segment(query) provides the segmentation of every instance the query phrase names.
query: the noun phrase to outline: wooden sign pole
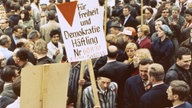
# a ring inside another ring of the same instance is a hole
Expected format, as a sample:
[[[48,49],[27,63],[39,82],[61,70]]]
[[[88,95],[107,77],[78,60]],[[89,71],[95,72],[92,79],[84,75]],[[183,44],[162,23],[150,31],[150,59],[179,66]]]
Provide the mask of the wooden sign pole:
[[[141,26],[142,26],[144,21],[143,14],[143,0],[141,0]]]
[[[78,90],[77,101],[76,108],[80,108],[81,104],[82,88],[82,85],[78,85]],[[79,80],[83,79],[84,75],[85,68],[84,70],[85,65],[85,61],[81,61],[81,66],[79,79],[81,79]]]
[[[96,104],[94,105],[99,107],[100,105],[97,91],[96,82],[94,73],[93,68],[92,62],[91,59],[88,59],[88,68],[91,81],[91,84],[93,91],[95,103]]]
[[[104,35],[106,35],[107,31],[107,13],[108,9],[107,8],[107,4],[108,0],[105,0],[104,7],[104,11],[105,9],[104,13],[105,11],[104,16],[105,14],[104,19]]]

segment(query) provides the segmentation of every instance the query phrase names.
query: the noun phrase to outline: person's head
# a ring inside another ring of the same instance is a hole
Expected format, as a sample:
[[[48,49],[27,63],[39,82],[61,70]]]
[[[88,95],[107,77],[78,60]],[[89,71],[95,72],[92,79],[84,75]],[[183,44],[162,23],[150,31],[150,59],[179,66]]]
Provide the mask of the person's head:
[[[144,36],[146,36],[150,33],[150,29],[148,25],[141,25],[137,26],[137,32],[138,38],[140,38]]]
[[[176,52],[175,56],[176,60],[176,64],[180,67],[186,70],[189,70],[190,68],[191,63],[192,59],[191,54],[192,56],[192,54],[191,50],[185,47],[180,47]]]
[[[130,14],[131,10],[130,6],[128,5],[127,5],[123,7],[123,14],[124,16],[128,16]]]
[[[148,74],[149,80],[152,84],[156,84],[158,82],[162,82],[164,79],[165,74],[164,69],[162,65],[157,63],[154,63],[150,65],[148,69]]]
[[[192,1],[188,1],[187,4],[187,9],[192,9]]]
[[[123,33],[123,41],[126,43],[130,42],[134,42],[135,40],[134,39],[137,34],[136,30],[134,29],[136,28],[130,27],[124,27],[123,30],[122,35]]]
[[[135,56],[135,52],[138,48],[136,44],[136,43],[131,42],[127,44],[125,50],[126,53],[129,58],[133,58]]]
[[[47,44],[45,40],[41,39],[38,39],[35,43],[34,48],[34,52],[40,55],[46,55],[48,50],[47,48]]]
[[[16,43],[16,48],[23,48],[27,50],[28,51],[32,50],[31,49],[31,48],[29,40],[25,39],[26,38],[23,38],[19,39],[19,40],[17,44]]]
[[[4,18],[0,19],[0,29],[2,30],[6,29],[9,25],[9,20],[7,18]]]
[[[28,11],[26,10],[21,10],[20,15],[21,19],[24,21],[29,21],[30,19],[30,15]]]
[[[24,7],[24,9],[28,11],[30,16],[32,15],[32,11],[31,6],[30,4],[25,4]]]
[[[6,48],[10,48],[11,44],[11,42],[12,42],[10,37],[7,35],[2,35],[0,38],[0,45]]]
[[[21,26],[17,25],[16,24],[13,28],[13,33],[16,38],[22,38],[23,34],[23,28]]]
[[[142,59],[139,63],[139,73],[142,80],[147,81],[148,79],[148,68],[150,65],[151,64],[154,62],[150,59]]]
[[[172,9],[172,16],[173,18],[177,18],[179,16],[180,12],[180,7],[177,6],[173,6]]]
[[[170,10],[172,7],[172,2],[168,1],[166,1],[165,4],[165,8],[166,8]]]
[[[44,4],[40,4],[41,10],[43,11],[47,11],[48,9],[48,7],[46,3],[42,3]]]
[[[13,82],[12,87],[13,91],[16,95],[20,97],[21,87],[21,76],[17,77]]]
[[[143,59],[149,59],[153,60],[150,52],[149,49],[143,48],[139,48],[141,49],[136,50],[133,60],[133,63],[135,67],[138,67],[139,66],[139,62]]]
[[[169,16],[169,9],[165,7],[161,9],[163,10],[162,11],[161,16],[165,17],[163,18],[168,18]]]
[[[173,102],[177,100],[178,101],[185,101],[188,97],[190,94],[190,89],[189,85],[185,82],[181,80],[175,80],[171,82],[169,87],[168,88],[166,92],[168,96],[168,100],[169,100]]]
[[[35,41],[36,41],[40,38],[40,34],[37,30],[33,30],[30,32],[29,33],[27,36],[27,40],[28,39],[35,43]]]
[[[1,77],[4,82],[8,82],[12,83],[15,79],[15,78],[19,76],[19,71],[17,67],[13,65],[8,65],[4,67],[2,71]]]
[[[168,27],[170,26],[168,26],[164,24],[162,25],[158,28],[157,33],[159,38],[165,38],[163,37],[171,36],[173,33],[171,29]]]
[[[108,58],[112,59],[116,59],[116,58],[118,54],[118,48],[116,46],[112,45],[108,46],[108,56],[107,54]]]
[[[25,64],[26,64],[27,61],[28,63],[28,51],[27,50],[23,48],[19,48],[18,51],[16,51],[15,55],[13,57],[14,60],[17,65],[21,67]]]
[[[107,90],[111,82],[111,79],[105,76],[101,76],[103,75],[97,77],[97,83],[100,88],[105,91]]]
[[[186,10],[185,11],[185,18],[187,22],[188,22],[192,21],[192,9],[188,9]]]
[[[113,21],[110,27],[110,33],[113,34],[117,35],[118,34],[121,32],[122,27],[121,23],[115,21],[114,23]]]
[[[111,45],[116,45],[117,44],[117,40],[116,35],[112,34],[108,34],[105,38],[106,38],[107,47]]]
[[[48,13],[48,19],[51,20],[55,20],[56,16],[56,12],[54,10],[50,10]]]
[[[156,20],[155,23],[155,30],[158,31],[158,29],[163,23],[163,21],[161,20]]]
[[[58,43],[59,41],[61,32],[57,29],[52,29],[54,30],[51,30],[50,34],[51,40],[53,43]]]
[[[148,19],[152,18],[153,13],[153,9],[150,7],[148,7],[144,9],[144,11],[145,19],[150,20]]]

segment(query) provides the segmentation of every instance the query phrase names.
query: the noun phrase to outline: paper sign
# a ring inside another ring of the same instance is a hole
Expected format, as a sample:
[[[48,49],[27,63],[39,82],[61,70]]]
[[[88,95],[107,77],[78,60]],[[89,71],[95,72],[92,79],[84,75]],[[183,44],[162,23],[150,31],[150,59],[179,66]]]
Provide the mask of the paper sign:
[[[103,28],[103,24],[104,8],[99,6],[99,4],[97,0],[78,0],[80,1],[68,2],[62,4],[58,4],[56,7],[60,25],[63,38],[67,54],[68,61],[71,62],[80,61],[95,58],[102,56],[107,55],[107,51],[105,38]]]
[[[70,70],[70,64],[68,63],[62,63],[56,64],[58,63],[54,64],[48,64],[44,65],[30,66],[22,69],[21,76],[21,103],[20,108],[66,108],[67,95],[68,85],[69,76]]]

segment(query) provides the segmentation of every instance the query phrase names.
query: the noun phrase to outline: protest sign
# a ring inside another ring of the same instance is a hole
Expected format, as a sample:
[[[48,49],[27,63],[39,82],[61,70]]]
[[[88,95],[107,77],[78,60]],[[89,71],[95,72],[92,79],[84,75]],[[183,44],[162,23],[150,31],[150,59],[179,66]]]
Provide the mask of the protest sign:
[[[80,0],[77,2],[78,1],[71,2],[67,2],[63,4],[58,4],[56,7],[60,25],[64,43],[67,54],[68,61],[71,62],[80,61],[95,58],[102,56],[107,55],[107,51],[105,38],[103,28],[103,24],[104,8],[99,6],[99,5],[98,1],[94,0]]]
[[[66,108],[67,95],[69,74],[70,66],[70,64],[68,63],[61,63],[59,64],[48,64],[44,65],[30,66],[22,69],[21,76],[21,103],[20,107],[23,108]]]

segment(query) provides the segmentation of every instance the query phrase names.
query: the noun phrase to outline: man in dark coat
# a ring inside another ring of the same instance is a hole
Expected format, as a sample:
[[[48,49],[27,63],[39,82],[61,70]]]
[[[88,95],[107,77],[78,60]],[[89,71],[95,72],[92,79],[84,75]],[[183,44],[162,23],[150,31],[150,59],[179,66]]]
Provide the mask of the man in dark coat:
[[[117,83],[118,85],[118,89],[117,104],[117,108],[122,108],[123,106],[123,102],[122,98],[123,100],[124,85],[126,80],[130,75],[128,69],[128,65],[125,64],[121,62],[117,61],[116,62],[116,58],[118,54],[118,48],[116,46],[112,45],[108,47],[108,56],[107,54],[108,59],[106,64],[102,67],[99,69],[99,73],[104,73],[108,75],[108,77],[110,77],[112,81]]]
[[[139,103],[140,97],[150,88],[149,84],[150,86],[148,79],[148,66],[154,62],[150,59],[142,59],[139,64],[139,74],[131,77],[126,80],[124,92],[124,108],[139,108]]]
[[[140,108],[163,108],[172,106],[171,100],[170,102],[167,98],[166,90],[167,92],[168,85],[163,82],[164,76],[165,75],[163,66],[160,64],[155,63],[150,65],[148,71],[149,79],[153,86],[150,90],[143,95],[140,100]]]
[[[176,53],[175,55],[176,59],[176,63],[171,66],[166,74],[165,79],[165,83],[170,84],[171,81],[176,80],[180,80],[185,81],[191,88],[192,86],[192,75],[190,71],[191,59],[192,61],[191,54],[192,54],[190,50],[191,49],[189,49],[185,47],[180,47]],[[189,100],[190,99],[189,101],[192,102],[192,98],[190,96]],[[191,89],[191,95],[192,93],[192,87]]]

